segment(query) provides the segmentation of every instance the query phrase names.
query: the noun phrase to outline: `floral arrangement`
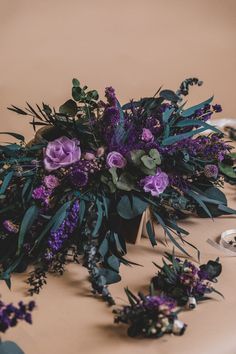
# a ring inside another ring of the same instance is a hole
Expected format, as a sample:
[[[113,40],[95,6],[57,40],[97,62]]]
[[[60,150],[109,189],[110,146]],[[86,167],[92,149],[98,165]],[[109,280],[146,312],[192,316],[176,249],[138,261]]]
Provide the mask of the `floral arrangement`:
[[[117,309],[113,311],[115,314],[115,323],[123,323],[129,325],[128,331],[128,335],[132,337],[143,336],[141,337],[155,338],[159,338],[166,334],[172,333],[176,335],[183,335],[187,326],[183,322],[178,319],[176,307],[176,303],[173,299],[163,296],[148,295],[144,296],[141,292],[137,297],[128,289],[125,290],[129,300],[130,305],[125,306],[121,309]]]
[[[176,300],[177,304],[180,306],[185,306],[189,309],[195,308],[198,302],[208,299],[207,295],[213,292],[215,292],[221,295],[212,285],[212,282],[217,282],[217,277],[221,274],[222,268],[218,258],[216,261],[209,260],[207,264],[203,264],[198,267],[191,262],[187,260],[182,261],[173,255],[167,254],[166,258],[171,263],[167,264],[163,258],[164,265],[161,267],[156,264],[155,265],[160,269],[156,276],[152,278],[152,284],[155,290],[168,296]]]
[[[203,217],[210,217],[236,212],[227,206],[227,201],[223,193],[217,187],[223,185],[223,178],[217,166],[229,153],[231,148],[222,138],[222,133],[207,122],[215,112],[221,111],[220,104],[211,105],[213,97],[195,106],[186,108],[183,99],[187,94],[191,85],[202,85],[198,78],[186,79],[177,91],[159,89],[154,96],[131,101],[121,106],[112,87],[108,87],[105,92],[106,101],[100,100],[97,92],[81,85],[77,79],[73,79],[72,97],[57,110],[44,103],[36,108],[29,104],[24,109],[13,106],[9,109],[23,116],[30,116],[32,125],[35,131],[40,128],[31,142],[27,143],[21,134],[9,132],[1,132],[15,137],[18,143],[4,143],[0,147],[0,277],[10,286],[11,272],[24,272],[29,264],[34,264],[34,270],[29,274],[30,293],[38,292],[45,283],[48,271],[62,275],[68,262],[82,263],[88,270],[94,294],[100,294],[110,304],[115,304],[107,286],[120,280],[119,269],[121,264],[134,264],[125,258],[126,250],[126,224],[140,218],[143,212],[149,207],[152,217],[146,224],[147,230],[152,246],[156,245],[153,220],[161,224],[167,236],[180,251],[189,256],[182,243],[190,244],[184,237],[188,232],[177,225],[177,220],[193,213]],[[212,134],[203,133],[211,128]]]
[[[32,317],[31,312],[34,310],[35,306],[35,302],[31,300],[28,304],[24,304],[21,300],[18,304],[18,306],[14,306],[13,304],[5,304],[4,302],[0,301],[0,332],[6,333],[5,332],[11,327],[15,327],[19,321],[23,320],[30,324],[32,324]]]

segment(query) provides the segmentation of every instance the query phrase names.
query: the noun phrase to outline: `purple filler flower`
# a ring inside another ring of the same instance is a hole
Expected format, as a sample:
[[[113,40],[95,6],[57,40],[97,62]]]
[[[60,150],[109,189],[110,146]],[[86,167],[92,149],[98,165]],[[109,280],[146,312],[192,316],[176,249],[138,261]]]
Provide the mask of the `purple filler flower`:
[[[143,128],[142,133],[141,139],[146,142],[153,142],[154,138],[153,134],[152,133],[149,129],[145,128]]]
[[[43,182],[46,187],[51,190],[52,190],[58,186],[59,186],[59,180],[56,176],[52,175],[48,175],[44,177]]]
[[[49,171],[56,170],[56,169],[70,165],[80,160],[81,156],[81,150],[79,146],[79,141],[76,139],[70,139],[64,136],[50,142],[49,142],[46,148],[45,153],[44,161],[45,169]]]
[[[45,186],[40,186],[36,188],[35,188],[32,193],[32,198],[35,200],[42,200],[46,199],[49,195],[49,193],[46,189]]]
[[[159,196],[166,188],[169,184],[169,179],[167,174],[159,169],[157,169],[157,171],[156,175],[152,176],[148,176],[141,180],[140,182],[145,192],[150,192],[152,196]]]
[[[218,174],[218,167],[216,165],[212,164],[207,164],[209,165],[206,165],[204,169],[204,173],[207,178],[217,178]]]
[[[111,167],[119,168],[123,168],[125,167],[127,162],[125,158],[119,152],[113,151],[107,155],[107,157],[106,162],[108,166],[108,167],[113,168]]]

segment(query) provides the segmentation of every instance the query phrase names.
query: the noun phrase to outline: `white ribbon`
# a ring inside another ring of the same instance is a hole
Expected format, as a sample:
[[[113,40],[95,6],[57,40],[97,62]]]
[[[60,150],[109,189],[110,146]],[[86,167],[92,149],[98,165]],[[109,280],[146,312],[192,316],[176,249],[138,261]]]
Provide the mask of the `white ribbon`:
[[[208,241],[206,242],[215,248],[223,252],[227,255],[231,257],[236,257],[236,248],[229,244],[229,240],[230,242],[232,239],[232,235],[236,236],[236,229],[231,229],[223,232],[222,232],[219,243],[216,242],[210,239],[206,240]]]

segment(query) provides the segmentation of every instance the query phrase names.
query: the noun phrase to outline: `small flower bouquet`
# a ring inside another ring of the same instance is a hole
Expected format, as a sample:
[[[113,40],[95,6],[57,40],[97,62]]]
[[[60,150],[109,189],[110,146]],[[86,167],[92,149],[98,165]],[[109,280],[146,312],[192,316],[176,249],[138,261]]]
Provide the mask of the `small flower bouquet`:
[[[115,316],[115,323],[123,323],[128,325],[128,335],[132,337],[140,336],[150,338],[159,338],[166,334],[171,334],[180,335],[184,334],[186,328],[186,324],[179,320],[177,314],[178,313],[175,300],[164,296],[149,295],[145,296],[141,293],[137,296],[132,293],[129,289],[125,289],[129,300],[130,305],[123,306],[123,308],[114,310]]]
[[[199,301],[207,300],[209,293],[216,292],[222,296],[222,294],[215,289],[211,284],[217,282],[217,277],[221,274],[222,268],[218,258],[216,261],[209,260],[207,264],[204,264],[199,267],[196,266],[191,262],[187,260],[182,261],[173,255],[167,254],[166,258],[171,263],[167,264],[163,258],[164,265],[161,267],[155,264],[159,270],[158,274],[152,279],[153,288],[159,292],[176,300],[178,306],[185,306],[189,309],[194,309]]]
[[[11,303],[6,305],[3,301],[0,301],[0,333],[5,333],[8,329],[17,325],[19,321],[24,321],[29,324],[32,324],[32,312],[35,308],[35,302],[31,301],[27,304],[20,301],[17,307]],[[9,341],[2,341],[0,337],[0,353],[5,354],[23,354],[23,352],[15,342]]]
[[[179,250],[188,255],[182,242],[190,243],[181,237],[189,233],[177,225],[177,220],[191,213],[209,217],[217,216],[226,213],[235,213],[228,207],[225,195],[217,188],[224,183],[218,169],[218,163],[226,157],[231,148],[222,138],[222,132],[207,123],[213,113],[221,110],[220,105],[211,105],[213,97],[195,106],[187,108],[183,99],[188,93],[189,85],[202,84],[197,78],[184,80],[177,92],[159,89],[154,96],[131,101],[121,106],[112,87],[108,87],[105,92],[106,102],[99,100],[98,92],[81,85],[77,79],[73,79],[72,97],[56,110],[45,104],[34,107],[28,103],[25,109],[14,106],[8,108],[22,116],[30,116],[32,125],[35,131],[39,128],[33,140],[27,143],[21,134],[9,132],[1,132],[12,136],[19,142],[1,144],[0,152],[0,277],[10,286],[10,273],[25,271],[29,264],[34,264],[35,270],[29,275],[30,293],[38,292],[46,281],[47,272],[63,274],[67,262],[80,262],[88,269],[93,290],[111,304],[114,302],[107,286],[120,280],[119,270],[120,264],[133,264],[125,258],[126,250],[127,222],[130,226],[133,220],[138,220],[148,207],[153,218],[145,224],[151,243],[154,247],[156,243],[152,220],[156,220],[163,228],[167,236]],[[208,129],[212,130],[212,134],[203,134]]]

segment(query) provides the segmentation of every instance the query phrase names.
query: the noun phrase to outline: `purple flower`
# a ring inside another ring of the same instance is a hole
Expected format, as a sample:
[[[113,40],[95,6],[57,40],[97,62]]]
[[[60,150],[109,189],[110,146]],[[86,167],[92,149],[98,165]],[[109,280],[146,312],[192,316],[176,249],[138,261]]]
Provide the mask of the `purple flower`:
[[[46,187],[51,190],[52,190],[58,186],[59,186],[59,180],[56,176],[52,175],[48,175],[44,177],[43,182]]]
[[[150,192],[152,196],[159,196],[166,188],[169,184],[169,179],[167,174],[159,169],[157,169],[157,171],[156,175],[152,176],[148,176],[141,180],[140,182],[145,192]]]
[[[114,88],[110,87],[107,87],[105,90],[105,95],[108,101],[111,106],[115,106],[116,104],[116,97]]]
[[[153,134],[152,133],[149,129],[145,128],[143,128],[142,133],[141,139],[146,142],[153,142],[154,138]]]
[[[216,104],[212,106],[213,110],[217,113],[220,112],[222,112],[222,107],[220,106],[222,105]]]
[[[77,225],[78,221],[80,205],[78,200],[76,200],[73,205],[66,218],[59,227],[56,231],[51,231],[50,236],[48,242],[48,248],[45,254],[45,258],[48,262],[52,260],[54,255],[60,250],[66,240],[71,236],[75,229]]]
[[[125,158],[119,152],[113,151],[107,155],[107,157],[106,162],[108,166],[108,167],[113,168],[111,167],[119,168],[123,168],[125,167],[127,162]]]
[[[40,186],[36,188],[35,188],[32,193],[32,198],[36,200],[44,200],[49,196],[49,192],[46,190],[45,186]]]
[[[35,302],[31,300],[28,304],[24,304],[21,300],[18,304],[18,307],[13,305],[14,304],[4,304],[1,300],[0,302],[0,332],[5,332],[7,331],[9,327],[13,327],[16,326],[19,320],[23,320],[30,324],[32,324],[32,319],[31,312],[34,310],[35,306]]]
[[[79,146],[79,141],[76,139],[70,139],[64,136],[50,142],[49,142],[45,150],[45,154],[44,161],[45,169],[49,171],[56,170],[56,169],[70,165],[80,160],[81,156],[81,150]]]
[[[75,168],[71,173],[70,178],[73,185],[77,187],[84,187],[88,182],[88,174],[84,171],[83,171],[79,168]]]
[[[209,164],[205,166],[204,169],[204,173],[207,178],[217,178],[218,174],[218,168],[217,166],[212,164]]]
[[[3,225],[7,232],[8,231],[10,233],[12,233],[17,234],[19,230],[19,227],[10,220],[5,220],[4,222],[3,220]]]

